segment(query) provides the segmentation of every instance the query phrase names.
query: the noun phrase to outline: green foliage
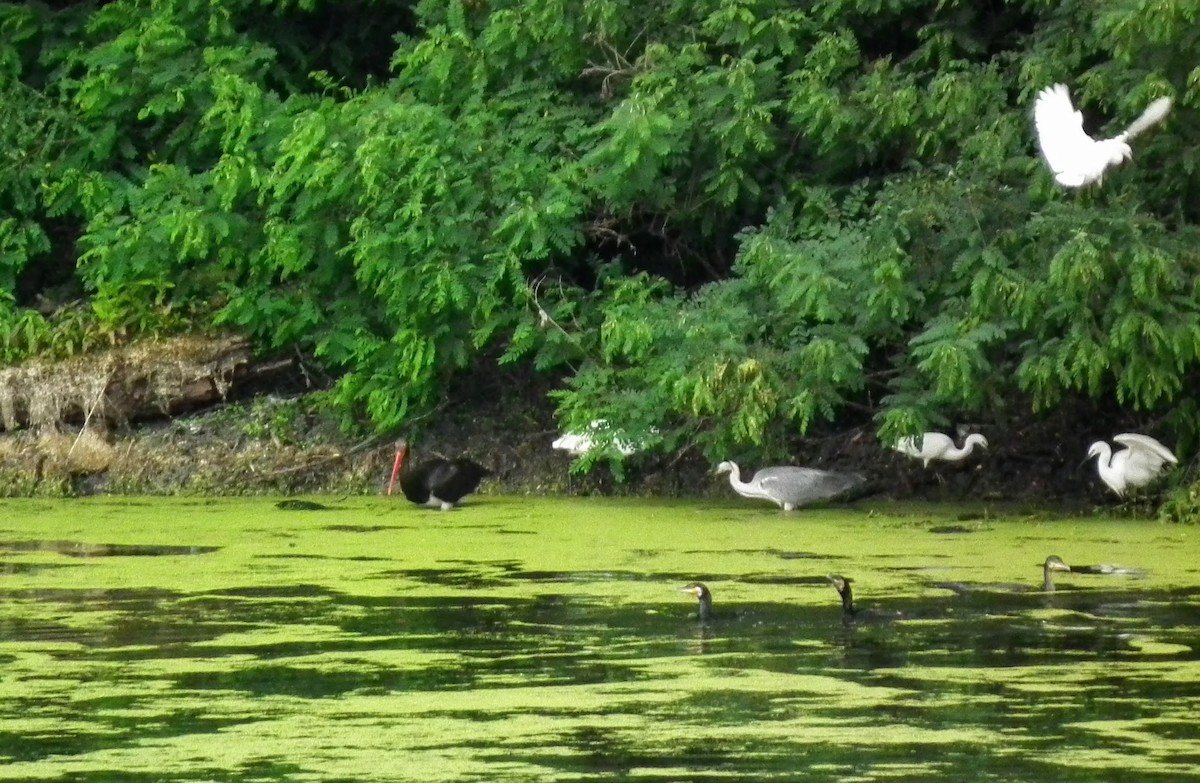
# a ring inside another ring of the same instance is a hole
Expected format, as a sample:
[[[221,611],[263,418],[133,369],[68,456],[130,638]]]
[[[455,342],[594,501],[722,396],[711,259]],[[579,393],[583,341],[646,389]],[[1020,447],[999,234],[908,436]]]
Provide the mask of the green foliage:
[[[1174,523],[1195,525],[1200,523],[1200,481],[1190,480],[1173,489],[1166,500],[1159,509],[1158,516],[1161,521]]]
[[[782,453],[791,439],[837,419],[874,420],[883,441],[969,417],[1053,409],[1082,394],[1136,411],[1164,412],[1185,402],[1200,375],[1200,296],[1193,116],[1200,103],[1199,41],[1193,4],[991,3],[847,0],[808,6],[774,0],[643,3],[615,0],[384,3],[250,0],[122,0],[66,7],[0,3],[0,359],[13,362],[44,351],[67,354],[142,335],[222,326],[248,333],[263,350],[305,350],[339,380],[331,398],[347,420],[392,430],[439,402],[451,377],[484,361],[526,361],[567,378],[556,398],[563,424],[576,429],[604,417],[624,436],[667,450],[697,443],[712,458],[745,448]],[[1164,126],[1137,139],[1135,158],[1088,193],[1063,193],[1036,158],[1028,109],[1038,88],[1066,80],[1094,133],[1123,127],[1156,95],[1174,95],[1178,108]],[[45,273],[81,296],[48,317],[34,310]],[[1200,443],[1196,417],[1177,416],[1182,439]]]

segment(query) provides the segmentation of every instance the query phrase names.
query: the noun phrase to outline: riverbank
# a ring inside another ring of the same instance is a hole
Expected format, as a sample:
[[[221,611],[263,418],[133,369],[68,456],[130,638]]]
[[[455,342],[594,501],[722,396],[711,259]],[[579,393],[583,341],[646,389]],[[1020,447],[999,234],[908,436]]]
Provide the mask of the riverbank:
[[[633,495],[651,497],[730,497],[727,481],[710,475],[712,465],[695,449],[630,457],[620,478],[605,462],[586,474],[571,472],[572,458],[550,447],[558,432],[548,397],[552,381],[520,368],[509,368],[451,390],[437,411],[411,423],[409,431],[381,436],[343,431],[323,392],[306,390],[298,378],[283,378],[266,388],[234,388],[234,395],[209,407],[131,421],[117,428],[68,423],[0,435],[0,495],[64,497],[103,494],[160,495],[369,495],[384,492],[394,455],[394,438],[402,434],[414,441],[419,455],[468,456],[496,470],[481,492],[516,495]],[[870,494],[898,500],[1022,503],[1080,511],[1111,508],[1115,501],[1097,479],[1094,462],[1083,460],[1089,441],[1136,427],[1083,403],[1047,416],[972,425],[988,437],[990,447],[960,464],[940,464],[927,468],[879,445],[869,422],[819,431],[795,441],[792,463],[835,470],[855,470],[868,477]]]

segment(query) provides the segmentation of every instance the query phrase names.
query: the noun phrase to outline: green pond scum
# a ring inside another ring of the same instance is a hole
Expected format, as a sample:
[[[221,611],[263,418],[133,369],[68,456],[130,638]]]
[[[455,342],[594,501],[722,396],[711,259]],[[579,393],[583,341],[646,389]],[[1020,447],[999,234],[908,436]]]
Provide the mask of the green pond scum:
[[[190,781],[995,781],[1200,780],[1200,528],[1152,522],[872,503],[790,513],[743,503],[481,497],[448,514],[378,498],[321,498],[320,506],[279,508],[275,499],[0,500],[0,780],[124,783]],[[1041,592],[1043,563],[1050,554],[1100,573],[1057,572],[1054,593]],[[696,581],[713,591],[713,619],[698,622],[696,598],[679,590]],[[850,578],[857,614],[845,615],[829,575]]]

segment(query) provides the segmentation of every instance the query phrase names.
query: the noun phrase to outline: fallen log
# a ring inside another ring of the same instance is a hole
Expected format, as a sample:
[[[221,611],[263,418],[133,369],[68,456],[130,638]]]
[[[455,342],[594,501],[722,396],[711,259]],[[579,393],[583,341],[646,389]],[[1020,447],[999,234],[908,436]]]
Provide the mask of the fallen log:
[[[188,336],[144,342],[55,362],[32,361],[0,370],[0,430],[57,428],[63,425],[88,425],[102,428],[199,409],[223,401],[237,383],[294,368],[293,360],[255,363],[247,340],[230,336],[208,338]]]

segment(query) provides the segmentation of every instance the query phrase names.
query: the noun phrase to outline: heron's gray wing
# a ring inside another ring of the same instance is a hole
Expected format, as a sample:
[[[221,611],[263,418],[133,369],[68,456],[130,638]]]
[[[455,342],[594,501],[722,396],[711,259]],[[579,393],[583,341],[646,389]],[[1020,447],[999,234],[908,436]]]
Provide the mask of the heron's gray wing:
[[[855,474],[831,472],[818,469],[789,466],[764,468],[756,474],[755,479],[766,493],[772,497],[795,505],[831,498],[848,490],[862,482],[862,477]]]

